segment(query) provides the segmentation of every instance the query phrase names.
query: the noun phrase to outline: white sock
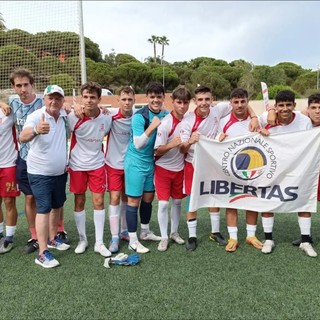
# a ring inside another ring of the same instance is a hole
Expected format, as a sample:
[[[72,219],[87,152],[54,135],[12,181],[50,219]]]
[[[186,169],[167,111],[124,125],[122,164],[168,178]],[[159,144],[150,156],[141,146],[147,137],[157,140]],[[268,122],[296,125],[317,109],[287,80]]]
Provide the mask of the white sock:
[[[150,229],[149,224],[142,224],[141,222],[141,232],[144,232],[149,233],[150,231]]]
[[[169,202],[167,201],[161,200],[159,201],[158,202],[158,221],[160,229],[162,239],[168,239],[168,210]]]
[[[181,199],[172,199],[171,214],[171,234],[178,232],[179,223],[181,211],[182,201]]]
[[[94,210],[94,216],[95,234],[96,244],[100,244],[103,243],[104,226],[105,222],[105,210],[103,209],[101,210]]]
[[[189,234],[189,238],[194,237],[196,238],[197,237],[196,232],[197,224],[197,220],[192,220],[194,221],[187,221],[187,223]]]
[[[79,235],[80,240],[87,240],[86,231],[86,219],[85,210],[78,212],[74,212],[74,216],[76,224],[76,225]]]
[[[16,226],[7,226],[6,224],[6,237],[13,237],[16,231]]]
[[[120,212],[121,228],[121,232],[127,231],[127,227],[126,214],[126,208],[127,202],[125,202],[121,201],[120,204]]]
[[[119,238],[119,221],[120,211],[120,207],[119,205],[113,206],[115,205],[109,205],[109,217],[110,231],[113,239],[114,238]]]
[[[300,229],[301,235],[310,235],[311,233],[311,217],[302,217],[298,216],[298,221]]]
[[[258,226],[254,225],[247,224],[246,227],[247,233],[247,237],[251,237],[255,236],[256,231],[257,227]]]
[[[227,229],[229,234],[229,238],[231,238],[237,240],[238,240],[238,235],[237,237],[238,232],[238,228],[236,227],[229,227],[228,225]]]
[[[216,233],[220,232],[220,211],[218,212],[209,212],[211,223],[211,227],[212,233]]]
[[[135,232],[128,232],[130,240],[129,241],[129,245],[131,245],[137,242],[138,240],[137,233]]]
[[[0,224],[0,233],[3,233],[4,229],[4,224],[2,221]]]
[[[265,233],[271,233],[273,232],[274,218],[275,217],[262,217],[262,224],[264,232]]]

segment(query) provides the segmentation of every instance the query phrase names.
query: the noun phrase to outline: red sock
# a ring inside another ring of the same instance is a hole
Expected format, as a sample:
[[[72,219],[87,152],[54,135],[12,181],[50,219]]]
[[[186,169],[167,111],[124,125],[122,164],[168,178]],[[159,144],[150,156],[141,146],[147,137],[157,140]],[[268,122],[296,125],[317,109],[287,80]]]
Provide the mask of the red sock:
[[[57,231],[60,232],[64,232],[65,231],[64,228],[64,220],[59,220],[58,222],[58,226]]]
[[[31,234],[31,238],[33,239],[37,239],[36,229],[34,228],[29,228],[29,230]]]

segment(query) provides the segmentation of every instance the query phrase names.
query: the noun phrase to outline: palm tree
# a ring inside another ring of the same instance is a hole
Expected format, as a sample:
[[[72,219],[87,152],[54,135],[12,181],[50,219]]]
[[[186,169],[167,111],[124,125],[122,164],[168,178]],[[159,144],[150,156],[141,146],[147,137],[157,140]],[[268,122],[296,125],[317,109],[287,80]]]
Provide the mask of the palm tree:
[[[163,37],[159,37],[158,43],[161,44],[162,48],[161,63],[161,64],[163,63],[164,53],[164,46],[168,46],[169,44],[169,39],[165,36],[161,36]]]
[[[151,38],[148,39],[148,42],[152,43],[154,47],[154,60],[156,63],[156,56],[157,58],[156,51],[156,44],[159,43],[159,37],[154,35],[152,35]]]
[[[0,31],[5,31],[7,29],[4,23],[5,21],[2,16],[2,13],[0,13]]]

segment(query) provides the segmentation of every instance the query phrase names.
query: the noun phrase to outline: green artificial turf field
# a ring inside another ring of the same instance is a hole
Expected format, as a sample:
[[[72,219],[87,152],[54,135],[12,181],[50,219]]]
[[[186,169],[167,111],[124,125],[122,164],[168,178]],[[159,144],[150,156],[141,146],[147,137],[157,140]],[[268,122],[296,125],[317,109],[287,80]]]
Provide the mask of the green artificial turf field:
[[[75,255],[74,250],[78,240],[73,214],[73,196],[69,195],[65,207],[65,226],[71,241],[71,250],[53,252],[62,265],[53,269],[44,269],[34,263],[35,254],[26,255],[22,251],[29,235],[25,216],[20,213],[14,248],[11,252],[0,256],[1,280],[0,319],[269,319],[320,319],[320,297],[318,281],[320,275],[319,258],[309,258],[290,242],[300,235],[296,214],[276,214],[274,236],[276,247],[272,254],[265,255],[245,243],[245,230],[244,213],[240,212],[239,225],[239,234],[240,246],[236,253],[228,253],[221,247],[209,240],[210,222],[206,209],[199,210],[198,229],[198,249],[193,252],[187,252],[184,245],[171,244],[167,252],[157,251],[157,243],[144,243],[152,252],[141,256],[142,260],[137,266],[112,266],[110,270],[103,267],[104,258],[93,252],[94,238],[94,230],[89,193],[87,199],[87,230],[89,247],[83,255]],[[319,214],[314,214],[312,231],[316,250],[320,253],[319,236],[320,223]],[[157,206],[154,200],[153,214],[151,228],[159,235],[159,231],[156,214]],[[187,238],[187,229],[183,206],[183,214],[181,218],[180,233],[183,238]],[[227,236],[224,212],[221,216],[221,232]],[[108,219],[106,219],[105,234],[105,244],[110,240]],[[263,236],[260,216],[256,235],[262,240]],[[128,253],[127,243],[121,241],[121,252]],[[23,196],[18,201],[18,211],[23,212]]]

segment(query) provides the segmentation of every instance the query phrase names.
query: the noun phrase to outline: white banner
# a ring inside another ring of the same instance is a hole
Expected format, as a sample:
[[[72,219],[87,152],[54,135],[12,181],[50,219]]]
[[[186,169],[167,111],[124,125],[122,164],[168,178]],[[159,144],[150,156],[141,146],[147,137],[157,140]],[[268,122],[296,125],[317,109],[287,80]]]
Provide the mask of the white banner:
[[[320,130],[313,129],[294,133],[271,135],[267,137],[254,133],[239,137],[227,139],[221,143],[201,136],[200,141],[196,144],[194,158],[194,173],[190,203],[190,212],[205,207],[215,207],[245,209],[261,212],[317,212],[317,192],[320,162]]]

